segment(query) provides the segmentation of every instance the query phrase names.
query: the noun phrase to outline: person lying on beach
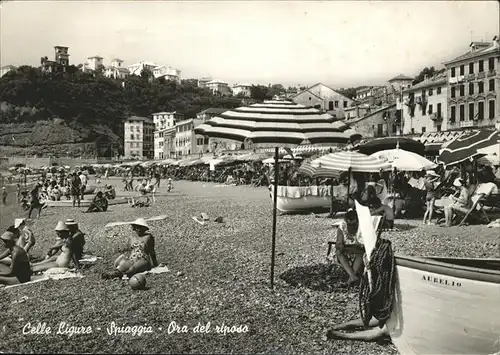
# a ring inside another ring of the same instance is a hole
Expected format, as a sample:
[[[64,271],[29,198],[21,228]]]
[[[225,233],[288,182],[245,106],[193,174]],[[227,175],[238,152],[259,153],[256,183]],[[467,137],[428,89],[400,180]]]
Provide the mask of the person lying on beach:
[[[32,273],[28,256],[25,250],[17,245],[16,246],[15,235],[11,232],[6,231],[0,238],[9,252],[11,260],[10,266],[7,266],[0,264],[0,284],[11,285],[28,282],[31,278]]]
[[[112,272],[102,274],[102,278],[107,279],[120,278],[126,274],[129,278],[135,274],[149,270],[159,265],[157,259],[155,251],[155,239],[149,231],[149,227],[142,217],[131,223],[132,230],[136,234],[131,236],[129,241],[131,250],[130,254],[128,258],[123,254],[121,255],[115,260],[114,265],[117,269]]]
[[[79,261],[75,253],[75,245],[71,237],[69,228],[63,221],[59,221],[55,229],[56,232],[61,240],[60,247],[61,253],[57,256],[48,254],[48,258],[41,262],[33,264],[32,268],[33,272],[40,272],[45,271],[52,268],[69,268],[71,261],[73,261],[76,269],[80,269]]]
[[[362,243],[361,234],[359,230],[359,223],[357,214],[353,209],[349,209],[346,213],[343,221],[336,225],[334,231],[336,235],[336,256],[338,261],[349,276],[348,285],[352,285],[359,282],[359,275],[363,270],[363,260],[364,248]],[[352,265],[350,258],[351,256],[353,258]]]
[[[357,319],[333,326],[332,329],[328,330],[326,334],[327,339],[334,340],[350,340],[365,341],[367,342],[380,340],[386,338],[390,338],[389,330],[385,324],[381,329],[379,326],[379,322],[376,318],[372,318],[369,323],[368,327],[365,327],[361,319]],[[339,330],[351,330],[360,329],[360,328],[364,330],[348,333],[342,332]]]

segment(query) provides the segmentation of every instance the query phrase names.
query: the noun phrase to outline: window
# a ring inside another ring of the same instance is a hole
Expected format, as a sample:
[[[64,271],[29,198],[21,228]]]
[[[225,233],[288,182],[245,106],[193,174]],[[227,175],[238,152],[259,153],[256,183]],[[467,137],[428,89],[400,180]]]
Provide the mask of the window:
[[[421,132],[422,134],[426,132],[426,127],[422,127],[421,130]]]
[[[411,134],[415,134],[415,129],[413,128],[411,128]]]
[[[484,82],[478,82],[478,93],[483,93],[484,91]]]
[[[432,96],[433,94],[433,89],[429,89],[429,96]]]
[[[433,112],[433,105],[429,105],[428,110],[428,114],[432,114]]]
[[[494,70],[495,69],[494,66],[494,57],[492,57],[488,59],[488,67],[490,71]]]
[[[338,108],[339,106],[339,101],[335,101],[335,108]]]
[[[333,101],[329,101],[328,105],[328,109],[331,110],[335,109],[334,108],[333,103]]]
[[[140,126],[136,126],[136,131],[139,132],[140,132]]]
[[[462,65],[460,67],[460,74],[461,76],[465,74],[465,67],[466,66]]]
[[[478,120],[482,120],[484,117],[484,102],[478,102],[478,112],[477,117],[478,115]]]
[[[489,89],[490,93],[491,91],[495,91],[495,81],[494,79],[490,79],[489,82]]]
[[[309,97],[309,100],[311,100],[311,97]]]
[[[473,95],[474,93],[474,83],[469,83],[469,95]]]
[[[437,105],[437,111],[436,113],[438,118],[441,118],[442,113],[441,112],[441,105],[443,104],[439,103]]]
[[[455,77],[456,73],[455,72],[455,67],[452,67],[451,70],[451,77]]]
[[[474,63],[472,62],[473,63],[469,63],[469,74],[473,74],[474,72]]]
[[[465,105],[463,104],[462,103],[459,107],[459,117],[460,121],[464,121],[465,119]]]
[[[423,98],[426,94],[426,91],[424,90],[422,90],[422,96]]]
[[[132,140],[134,140],[134,136],[132,133],[130,136],[131,141]]]
[[[490,100],[489,103],[489,119],[494,119],[495,117],[495,100]]]
[[[441,130],[441,125],[437,125],[436,128],[439,133]]]
[[[468,111],[469,115],[468,116],[470,121],[474,120],[474,103],[469,103],[469,107]]]
[[[456,88],[454,87],[452,87],[451,90],[451,98],[455,98],[455,92]]]
[[[483,60],[479,60],[479,68],[478,72],[483,72],[484,70],[484,62]]]
[[[463,97],[465,95],[464,90],[464,85],[460,85],[459,88],[460,97]]]
[[[455,122],[456,116],[456,108],[455,106],[451,106],[450,109],[450,122]]]
[[[383,136],[383,124],[378,124],[377,127],[377,136],[379,137]]]
[[[347,108],[348,104],[348,102],[346,101],[343,102],[343,107],[346,108]]]
[[[438,87],[437,89],[437,93],[438,95],[441,94],[441,87]]]

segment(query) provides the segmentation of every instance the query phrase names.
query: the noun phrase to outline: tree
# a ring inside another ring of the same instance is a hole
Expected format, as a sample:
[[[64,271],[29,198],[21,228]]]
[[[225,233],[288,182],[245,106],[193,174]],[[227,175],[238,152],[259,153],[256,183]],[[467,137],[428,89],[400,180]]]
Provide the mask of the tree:
[[[429,67],[426,67],[423,69],[421,71],[414,80],[412,84],[414,85],[424,80],[426,76],[429,78],[442,73],[445,71],[445,67],[439,70],[436,70],[433,66]]]
[[[350,88],[342,88],[338,90],[337,91],[343,95],[349,98],[349,99],[353,99],[357,96],[356,95],[357,88],[353,87],[348,87]]]
[[[272,98],[272,96],[270,96],[270,88],[262,85],[253,85],[250,89],[251,94],[251,98],[257,101],[261,102]]]
[[[145,67],[142,70],[140,75],[142,79],[148,81],[153,77],[153,73],[152,72],[149,68]]]

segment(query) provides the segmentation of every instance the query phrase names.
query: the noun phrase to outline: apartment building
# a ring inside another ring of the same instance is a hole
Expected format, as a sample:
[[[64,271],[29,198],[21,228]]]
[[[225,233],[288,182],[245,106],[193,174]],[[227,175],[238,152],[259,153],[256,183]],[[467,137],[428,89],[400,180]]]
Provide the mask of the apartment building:
[[[140,158],[153,159],[154,155],[154,134],[155,126],[153,120],[147,117],[131,116],[124,123],[124,154],[126,158]]]
[[[471,42],[469,52],[445,63],[449,90],[448,99],[448,125],[448,129],[456,129],[486,127],[494,127],[499,122],[500,112],[500,77],[498,72],[500,57],[500,42],[499,37],[495,36],[492,41],[484,42]]]
[[[447,124],[447,94],[448,94],[446,73],[429,78],[426,77],[423,81],[403,90],[402,112],[403,122],[403,134],[417,134],[429,132],[440,132],[448,129]]]

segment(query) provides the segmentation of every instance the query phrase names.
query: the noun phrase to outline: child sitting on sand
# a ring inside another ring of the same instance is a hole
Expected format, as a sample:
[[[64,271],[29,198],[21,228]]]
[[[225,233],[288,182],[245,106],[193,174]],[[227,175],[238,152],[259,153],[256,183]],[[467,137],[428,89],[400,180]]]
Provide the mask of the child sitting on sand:
[[[14,233],[7,231],[0,237],[8,251],[10,255],[11,261],[10,266],[0,264],[0,284],[11,285],[27,282],[31,280],[31,275],[32,273],[28,256],[25,250],[17,245],[16,244],[16,238]]]

